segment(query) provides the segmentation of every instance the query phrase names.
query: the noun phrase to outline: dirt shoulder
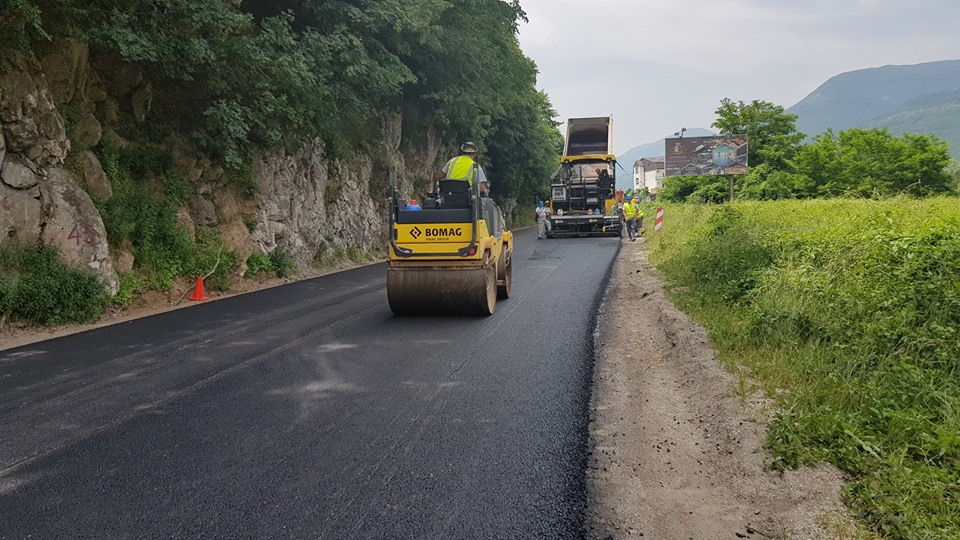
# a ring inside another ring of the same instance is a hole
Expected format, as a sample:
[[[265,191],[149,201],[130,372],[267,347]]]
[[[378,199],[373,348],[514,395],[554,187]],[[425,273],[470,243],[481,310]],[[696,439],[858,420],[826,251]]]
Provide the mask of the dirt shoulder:
[[[840,500],[842,476],[834,467],[823,466],[787,473],[783,477],[764,469],[765,452],[762,448],[770,404],[758,399],[736,397],[737,379],[716,362],[706,332],[674,307],[666,297],[661,283],[649,262],[641,240],[623,245],[600,316],[591,421],[591,457],[587,476],[589,500],[588,526],[591,539],[649,538],[659,539],[771,538],[808,539],[837,538],[845,512]]]

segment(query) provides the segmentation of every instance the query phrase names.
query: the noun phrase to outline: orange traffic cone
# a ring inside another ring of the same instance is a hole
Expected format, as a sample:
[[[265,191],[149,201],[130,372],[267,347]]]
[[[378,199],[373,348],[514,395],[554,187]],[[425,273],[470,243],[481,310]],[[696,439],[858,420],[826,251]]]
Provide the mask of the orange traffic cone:
[[[202,276],[198,276],[192,297],[187,298],[192,301],[204,301],[209,299],[205,294]]]

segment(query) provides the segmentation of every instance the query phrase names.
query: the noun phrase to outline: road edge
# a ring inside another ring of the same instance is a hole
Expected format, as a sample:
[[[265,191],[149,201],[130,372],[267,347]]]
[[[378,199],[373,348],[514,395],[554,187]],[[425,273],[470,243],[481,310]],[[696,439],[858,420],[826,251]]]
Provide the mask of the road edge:
[[[725,370],[715,358],[704,329],[694,324],[668,300],[656,270],[647,262],[643,239],[636,243],[622,242],[598,315],[595,335],[594,382],[591,395],[587,481],[586,537],[607,540],[645,536],[660,539],[712,538],[717,537],[762,538],[766,536],[810,539],[835,538],[836,522],[849,521],[841,499],[843,477],[838,469],[825,465],[779,474],[766,470],[767,452],[762,448],[772,403],[756,395],[736,398],[737,378]]]

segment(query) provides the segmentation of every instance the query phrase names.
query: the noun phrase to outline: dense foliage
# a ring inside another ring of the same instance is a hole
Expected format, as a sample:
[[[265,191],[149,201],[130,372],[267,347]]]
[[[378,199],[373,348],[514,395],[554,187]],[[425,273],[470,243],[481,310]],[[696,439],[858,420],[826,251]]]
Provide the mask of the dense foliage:
[[[170,168],[169,159],[162,153],[149,154],[140,149],[136,151],[119,150],[107,145],[100,145],[100,158],[113,186],[113,195],[106,201],[96,201],[107,231],[108,241],[114,249],[128,249],[135,257],[135,269],[140,280],[121,280],[121,285],[145,286],[159,290],[170,290],[176,277],[182,275],[193,277],[213,272],[205,282],[214,289],[227,290],[229,286],[229,271],[236,262],[236,253],[224,247],[217,233],[210,228],[198,227],[193,240],[177,222],[177,203],[183,203],[189,195],[189,190]],[[121,295],[127,295],[130,291],[121,290]]]
[[[258,252],[254,252],[248,257],[246,275],[251,277],[267,273],[271,273],[281,278],[290,276],[295,266],[295,261],[288,255],[281,250],[277,249],[268,254]]]
[[[810,179],[803,194],[808,196],[853,195],[864,196],[900,194],[920,195],[941,194],[951,190],[956,179],[946,173],[946,167],[950,160],[946,143],[933,135],[920,135],[906,134],[895,138],[885,129],[864,129],[852,128],[836,135],[830,130],[814,138],[814,143],[803,147],[794,161],[797,173]]]
[[[719,118],[712,124],[724,134],[748,134],[750,173],[736,178],[735,198],[767,200],[827,197],[887,197],[901,194],[923,196],[950,193],[956,189],[959,177],[946,171],[950,161],[947,144],[936,136],[905,134],[897,138],[884,128],[864,129],[854,128],[835,134],[830,130],[815,137],[811,144],[802,144],[805,135],[796,131],[796,116],[785,112],[782,107],[756,100],[748,104],[724,99],[716,112]],[[679,202],[721,202],[729,199],[729,185],[726,176],[668,178],[659,194],[664,200]]]
[[[275,147],[287,141],[319,136],[325,138],[330,157],[341,157],[358,145],[372,148],[379,135],[379,115],[388,108],[405,111],[411,125],[404,127],[408,140],[425,137],[427,127],[436,128],[451,148],[469,138],[490,152],[483,156],[500,198],[530,191],[547,177],[561,146],[548,99],[535,89],[536,67],[518,48],[517,23],[525,16],[517,0],[154,0],[148,3],[119,0],[15,0],[22,36],[38,38],[38,31],[77,37],[91,42],[98,54],[112,54],[145,67],[156,89],[150,132],[155,140],[170,131],[193,133],[195,141],[233,167],[243,166],[254,149]]]
[[[735,135],[744,134],[749,135],[748,163],[752,166],[768,165],[776,169],[781,169],[787,166],[806,135],[796,131],[796,116],[785,112],[783,107],[765,101],[753,100],[749,105],[741,101],[735,103],[725,98],[715,112],[717,119],[711,126],[720,130],[721,134]]]
[[[216,267],[207,284],[225,290],[237,255],[225,247],[215,232],[200,226],[192,239],[177,220],[177,209],[194,196],[193,187],[174,173],[170,158],[160,150],[170,135],[190,134],[200,149],[223,162],[246,196],[257,190],[250,173],[253,153],[321,137],[328,159],[344,159],[357,149],[371,155],[377,164],[381,124],[385,111],[403,114],[403,150],[418,150],[439,135],[443,148],[451,151],[467,139],[477,142],[495,196],[503,202],[526,199],[542,189],[557,160],[562,142],[547,95],[536,90],[536,65],[518,48],[517,25],[525,16],[517,0],[152,0],[144,3],[121,0],[2,0],[0,24],[19,48],[43,47],[49,39],[74,38],[90,43],[91,63],[109,71],[125,62],[138,66],[152,85],[151,111],[144,124],[130,118],[131,111],[121,108],[118,133],[133,144],[116,149],[107,138],[95,149],[112,183],[114,192],[108,200],[96,201],[112,248],[134,254],[134,270],[120,276],[121,290],[113,302],[123,304],[144,288],[168,290],[178,276],[204,275]],[[247,262],[249,275],[269,273],[287,277],[294,263],[284,252],[268,254],[253,254]],[[347,249],[317,255],[324,264],[362,256]]]
[[[99,316],[105,303],[103,287],[97,279],[77,269],[69,268],[59,260],[56,250],[50,247],[34,248],[22,247],[5,242],[0,244],[0,320],[8,319],[50,325],[87,322]]]
[[[750,384],[760,385],[779,400],[768,440],[776,467],[793,467],[826,459],[852,475],[847,497],[873,527],[892,538],[960,538],[960,287],[954,270],[960,265],[960,209],[953,198],[841,200],[743,202],[722,206],[666,205],[664,230],[647,235],[652,259],[677,288],[676,302],[706,325],[722,358]]]
[[[13,45],[23,49],[29,48],[31,42],[38,39],[48,39],[49,35],[44,31],[41,23],[40,8],[30,0],[0,0],[0,28],[4,29],[7,41],[4,45]]]

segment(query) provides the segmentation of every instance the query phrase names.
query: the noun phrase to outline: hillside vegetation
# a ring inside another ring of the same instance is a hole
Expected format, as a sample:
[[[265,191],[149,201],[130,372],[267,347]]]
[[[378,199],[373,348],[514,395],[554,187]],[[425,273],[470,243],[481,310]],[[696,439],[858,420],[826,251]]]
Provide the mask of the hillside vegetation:
[[[945,109],[960,107],[957,93],[960,89],[960,60],[944,60],[910,65],[892,65],[846,72],[832,77],[799,102],[788,108],[787,112],[797,116],[797,128],[811,138],[830,129],[837,132],[853,128],[887,127],[894,135],[911,134],[933,134],[949,142],[951,157],[960,160],[960,135],[940,114]]]
[[[191,133],[196,144],[236,168],[249,161],[252,151],[314,136],[324,137],[332,157],[343,156],[351,147],[379,140],[379,114],[397,106],[425,118],[423,126],[412,125],[412,136],[426,136],[426,127],[435,127],[447,141],[476,140],[489,159],[490,172],[502,180],[501,198],[534,191],[555,164],[560,142],[547,96],[535,89],[536,67],[520,50],[516,35],[518,21],[525,17],[518,1],[484,0],[357,0],[277,0],[262,2],[234,0],[159,0],[148,2],[113,0],[11,0],[4,14],[5,28],[17,29],[17,42],[26,47],[42,47],[50,38],[69,37],[87,41],[101,53],[114,53],[145,68],[155,87],[153,120],[142,135],[157,141],[168,133]]]
[[[756,384],[777,402],[767,442],[777,469],[829,460],[851,476],[846,498],[862,519],[885,538],[960,538],[960,284],[954,272],[960,262],[960,206],[955,196],[960,175],[943,138],[929,133],[896,135],[885,127],[828,129],[809,140],[797,128],[797,116],[772,103],[755,100],[749,103],[724,99],[712,125],[728,135],[748,134],[750,171],[742,176],[667,177],[657,199],[666,206],[667,228],[647,237],[651,258],[673,284],[678,304],[706,326],[726,366],[740,374],[740,393],[745,400]],[[951,96],[913,100],[916,107],[947,106]]]
[[[284,151],[319,137],[327,164],[363,156],[376,164],[369,196],[387,196],[386,169],[384,117],[403,118],[399,152],[413,171],[439,169],[439,163],[414,163],[428,146],[439,147],[442,160],[465,140],[475,141],[481,149],[481,161],[494,185],[493,194],[509,212],[518,202],[542,190],[557,161],[562,141],[548,97],[536,89],[536,65],[519,50],[516,25],[526,17],[517,0],[154,0],[146,3],[117,0],[8,0],[0,13],[0,26],[9,31],[6,54],[43,55],[64,39],[89,44],[90,66],[133,67],[149,81],[152,99],[145,118],[121,106],[114,127],[123,144],[104,136],[94,149],[113,187],[109,199],[95,199],[112,253],[126,251],[134,255],[133,271],[120,276],[121,293],[112,302],[124,303],[143,288],[170,290],[176,277],[203,274],[220,262],[208,285],[226,290],[234,265],[246,264],[248,275],[264,272],[288,273],[291,262],[283,253],[254,253],[244,262],[211,228],[199,227],[190,239],[176,217],[196,195],[197,187],[178,175],[171,162],[169,141],[189,141],[190,152],[225,167],[231,188],[253,206],[259,193],[252,162],[258,153]],[[22,321],[48,323],[94,319],[108,300],[81,287],[60,292],[94,306],[56,319],[39,319],[14,299],[30,296],[16,290],[27,285],[30,269],[20,263],[34,248],[9,245],[0,265],[8,277],[0,287],[0,314]],[[323,192],[323,204],[334,205],[342,186],[332,185]],[[58,110],[69,130],[74,114],[69,104],[59,103]],[[412,178],[415,187],[426,185],[427,178]],[[330,183],[347,182],[350,178],[335,176]]]
[[[881,201],[843,199],[735,203],[727,206],[666,204],[664,229],[656,234],[648,221],[647,244],[654,262],[673,287],[675,301],[707,327],[723,361],[742,377],[740,391],[745,398],[756,384],[776,400],[775,416],[766,442],[779,469],[825,460],[835,464],[851,475],[846,499],[869,525],[892,538],[960,538],[960,283],[955,272],[960,265],[960,206],[955,198],[906,199],[896,198]]]
[[[892,133],[896,134],[911,133],[933,133],[950,144],[949,153],[954,160],[960,160],[960,89],[957,90],[928,95],[913,100],[904,105],[894,112],[867,122],[865,127],[871,128],[875,127],[886,128]]]

